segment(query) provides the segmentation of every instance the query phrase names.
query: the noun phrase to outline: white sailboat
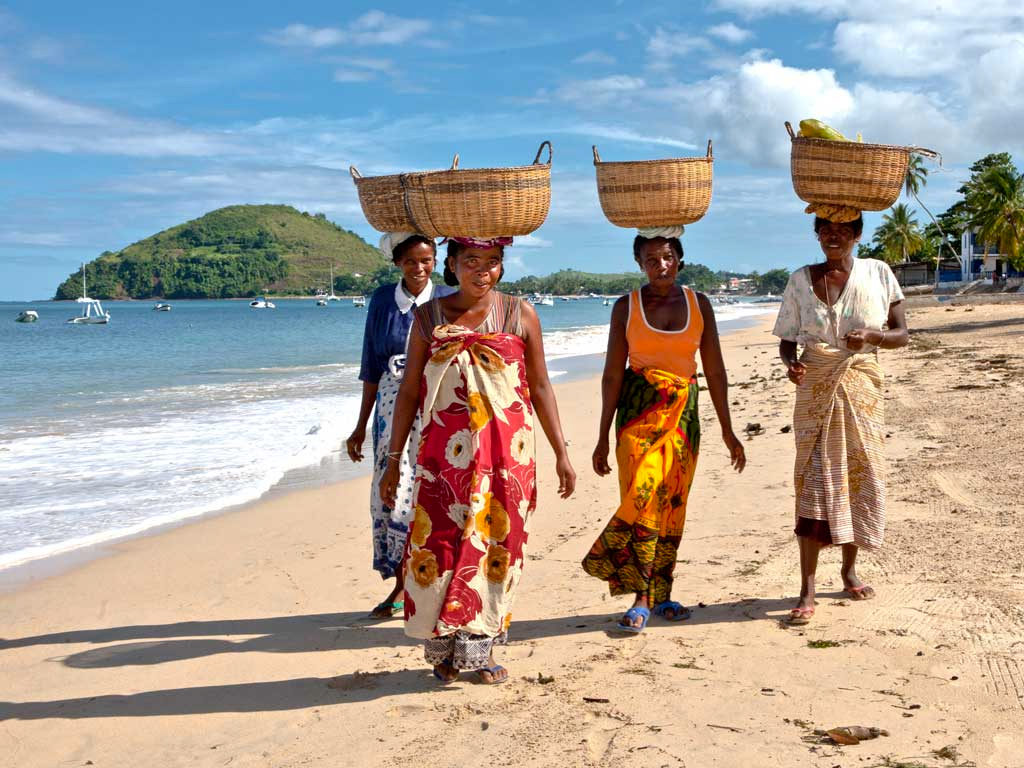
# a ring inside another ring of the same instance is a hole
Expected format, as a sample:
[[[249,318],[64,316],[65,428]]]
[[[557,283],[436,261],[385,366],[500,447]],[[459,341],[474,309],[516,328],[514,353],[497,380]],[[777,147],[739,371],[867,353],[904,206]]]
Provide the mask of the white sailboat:
[[[75,302],[82,305],[82,314],[76,317],[70,318],[65,322],[73,324],[105,324],[109,323],[110,315],[103,308],[99,300],[88,298],[86,291],[86,279],[85,266],[83,262],[82,267],[82,296]]]
[[[336,296],[334,292],[333,267],[332,264],[330,274],[330,292],[326,297],[326,301],[340,301],[340,297]]]
[[[259,296],[249,303],[249,307],[257,309],[275,309],[276,305],[264,296]]]

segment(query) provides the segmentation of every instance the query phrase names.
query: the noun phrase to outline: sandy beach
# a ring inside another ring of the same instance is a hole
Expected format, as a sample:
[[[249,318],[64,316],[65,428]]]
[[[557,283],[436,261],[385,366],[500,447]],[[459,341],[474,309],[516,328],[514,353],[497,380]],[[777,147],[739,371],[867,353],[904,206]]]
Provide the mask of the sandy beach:
[[[550,451],[539,445],[540,498],[509,646],[498,651],[512,678],[496,688],[464,681],[440,688],[399,621],[371,622],[366,613],[388,591],[370,567],[368,478],[291,494],[110,548],[112,553],[0,596],[0,764],[15,766],[777,766],[1024,766],[1024,543],[1024,487],[1017,458],[1024,433],[1024,304],[912,306],[907,311],[913,339],[908,349],[885,353],[890,501],[886,547],[861,559],[860,574],[879,591],[874,601],[849,602],[840,593],[837,550],[822,553],[817,614],[807,627],[788,628],[779,621],[794,604],[799,582],[793,528],[791,412],[794,394],[778,362],[770,318],[723,338],[736,431],[755,421],[766,431],[745,441],[749,467],[740,477],[730,470],[709,398],[704,397],[702,450],[673,595],[695,611],[688,622],[654,620],[638,638],[608,634],[628,603],[582,572],[579,562],[618,502],[614,475],[599,479],[589,467],[601,397],[596,377],[558,385],[559,406],[579,480],[575,497],[558,502]],[[844,725],[878,726],[889,734],[854,746],[836,747],[814,731]]]

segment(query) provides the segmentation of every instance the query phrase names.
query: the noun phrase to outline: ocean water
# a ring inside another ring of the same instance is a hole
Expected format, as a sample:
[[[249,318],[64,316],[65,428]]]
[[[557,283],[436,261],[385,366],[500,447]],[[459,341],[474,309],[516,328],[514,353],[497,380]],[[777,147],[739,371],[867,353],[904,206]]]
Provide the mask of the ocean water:
[[[78,310],[72,303],[0,303],[0,354],[4,382],[0,389],[0,568],[94,544],[257,499],[291,472],[330,466],[342,477],[367,470],[351,465],[341,448],[357,417],[361,385],[357,379],[365,311],[345,301],[318,308],[312,299],[281,299],[274,310],[253,310],[246,301],[176,301],[171,312],[156,312],[146,302],[103,302],[112,319],[106,326],[65,324]],[[581,299],[539,308],[551,376],[563,374],[558,360],[604,352],[610,311],[599,299]],[[722,333],[749,317],[775,311],[775,305],[743,303],[715,307]],[[14,323],[18,311],[31,307],[40,312],[37,324]]]

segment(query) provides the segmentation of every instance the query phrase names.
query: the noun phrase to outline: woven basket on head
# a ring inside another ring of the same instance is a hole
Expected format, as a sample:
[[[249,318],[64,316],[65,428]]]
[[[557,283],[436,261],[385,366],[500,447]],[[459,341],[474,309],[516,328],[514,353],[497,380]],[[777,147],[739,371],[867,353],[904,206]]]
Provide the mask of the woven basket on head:
[[[618,162],[602,162],[595,145],[593,151],[599,197],[604,215],[615,225],[630,228],[691,224],[704,216],[711,202],[713,161],[712,143],[709,139],[706,157]]]
[[[785,126],[791,138],[791,169],[793,186],[798,197],[808,203],[823,203],[847,206],[868,211],[879,211],[890,207],[896,202],[904,185],[910,154],[915,153],[935,157],[937,153],[923,148],[797,137],[790,123],[786,121]]]
[[[402,180],[402,174],[387,175],[374,177],[363,177],[354,166],[350,166],[350,173],[356,186],[363,213],[370,225],[381,232],[413,232],[417,231],[414,223],[409,216],[405,204],[405,195]]]
[[[455,156],[451,170],[404,175],[405,205],[417,231],[432,236],[456,236],[486,238],[529,234],[541,226],[546,219],[550,205],[550,174],[552,155],[551,142],[543,141],[532,165],[517,167],[478,169],[458,169],[459,155]],[[545,146],[549,150],[546,162],[541,163],[540,158]]]

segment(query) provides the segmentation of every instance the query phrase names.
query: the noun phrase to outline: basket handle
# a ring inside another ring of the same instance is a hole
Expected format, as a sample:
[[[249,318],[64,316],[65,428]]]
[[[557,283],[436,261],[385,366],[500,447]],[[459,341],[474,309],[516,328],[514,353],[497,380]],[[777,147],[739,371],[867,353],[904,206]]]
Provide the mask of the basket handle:
[[[598,165],[602,162],[599,155],[596,145],[592,145],[592,148],[594,160],[594,165]]]
[[[908,148],[910,152],[932,158],[938,158],[940,167],[942,164],[942,158],[941,153],[925,148],[913,146]]]
[[[534,160],[532,164],[538,164],[545,145],[548,149],[548,158],[545,164],[550,165],[552,162],[553,154],[553,150],[551,142],[546,140],[541,143]]]
[[[707,151],[707,158],[709,159],[713,159],[712,144],[712,140],[710,139],[708,140]]]
[[[460,157],[459,153],[456,153],[453,158],[452,164],[451,166],[451,170],[458,170],[459,168]]]
[[[349,169],[351,175],[353,179],[361,179],[362,175],[354,165],[351,165]]]
[[[789,134],[791,140],[797,138],[794,132],[791,124],[789,121],[785,121],[785,127]]]

